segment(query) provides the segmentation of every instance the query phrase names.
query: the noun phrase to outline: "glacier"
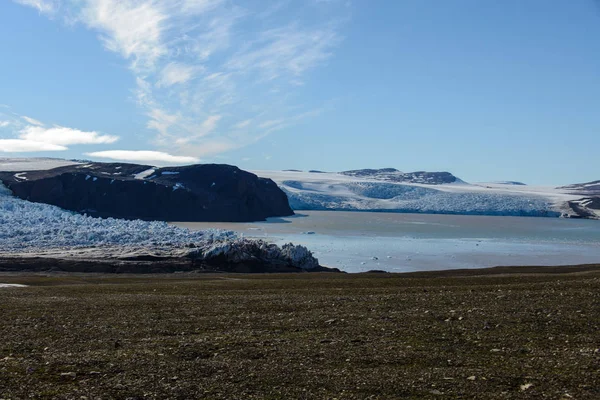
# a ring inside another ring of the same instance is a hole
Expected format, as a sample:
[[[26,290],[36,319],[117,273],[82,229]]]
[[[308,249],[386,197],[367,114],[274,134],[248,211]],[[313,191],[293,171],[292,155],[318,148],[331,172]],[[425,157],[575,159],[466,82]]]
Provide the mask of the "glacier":
[[[511,182],[505,182],[470,184],[459,179],[451,183],[428,184],[408,182],[392,182],[387,176],[382,179],[378,176],[367,176],[343,173],[316,173],[297,171],[252,171],[260,176],[273,179],[287,195],[292,209],[299,210],[372,211],[414,213],[514,216],[560,217],[565,211],[564,204],[578,196],[558,188],[516,185]]]
[[[111,218],[102,219],[79,214],[50,205],[31,202],[14,197],[10,191],[0,183],[0,256],[40,256],[60,258],[121,259],[151,255],[157,257],[189,257],[210,262],[214,259],[235,263],[262,261],[275,264],[287,264],[306,270],[319,267],[318,261],[306,247],[287,243],[280,246],[260,240],[241,237],[236,233],[228,230],[208,229],[197,231],[182,228],[160,221],[127,220]]]
[[[55,206],[39,203],[34,203],[13,197],[11,192],[0,183],[0,252],[20,252],[44,249],[114,246],[157,247],[182,246],[192,243],[220,241],[235,239],[237,235],[231,231],[212,229],[201,231],[192,231],[170,225],[166,222],[156,221],[126,220],[110,218],[104,219],[87,216],[64,210]]]

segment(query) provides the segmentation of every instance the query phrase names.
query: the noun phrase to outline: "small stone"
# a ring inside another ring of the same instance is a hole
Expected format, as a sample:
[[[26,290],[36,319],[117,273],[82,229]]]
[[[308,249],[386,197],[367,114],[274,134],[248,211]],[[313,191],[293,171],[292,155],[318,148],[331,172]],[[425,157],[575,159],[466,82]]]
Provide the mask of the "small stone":
[[[336,322],[338,320],[334,319],[330,319],[330,320],[325,321],[325,324],[332,324]]]
[[[471,376],[467,377],[467,380],[474,381],[476,380],[476,376],[472,375],[474,376]]]
[[[527,383],[520,385],[520,390],[523,391],[524,391],[532,387],[534,385],[531,383]]]
[[[66,373],[61,373],[60,376],[63,377],[75,378],[76,377],[76,373],[74,372],[64,372]]]

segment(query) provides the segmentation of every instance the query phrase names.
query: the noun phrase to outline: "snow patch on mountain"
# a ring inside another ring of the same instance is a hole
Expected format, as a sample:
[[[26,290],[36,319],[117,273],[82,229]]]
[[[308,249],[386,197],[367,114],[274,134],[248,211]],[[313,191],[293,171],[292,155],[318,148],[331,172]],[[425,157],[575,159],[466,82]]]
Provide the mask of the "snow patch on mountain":
[[[153,174],[156,170],[155,168],[151,168],[134,175],[134,179],[138,179],[139,180],[144,179]]]

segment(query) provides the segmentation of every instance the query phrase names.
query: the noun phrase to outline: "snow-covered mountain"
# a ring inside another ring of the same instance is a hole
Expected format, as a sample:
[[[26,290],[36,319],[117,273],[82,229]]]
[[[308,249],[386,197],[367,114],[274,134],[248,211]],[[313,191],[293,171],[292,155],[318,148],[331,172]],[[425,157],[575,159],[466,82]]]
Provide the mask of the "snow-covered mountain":
[[[600,196],[600,180],[597,181],[575,184],[564,186],[557,188],[566,191],[570,193],[582,195],[587,196]]]
[[[469,184],[449,173],[430,173],[424,172],[404,173],[392,168],[378,170],[368,169],[336,173],[289,171],[253,171],[259,176],[271,178],[285,191],[289,198],[291,207],[296,210],[353,210],[428,213],[558,217],[583,217],[590,218],[590,214],[582,212],[568,202],[580,200],[582,196],[562,188],[531,186],[511,181],[491,183]]]

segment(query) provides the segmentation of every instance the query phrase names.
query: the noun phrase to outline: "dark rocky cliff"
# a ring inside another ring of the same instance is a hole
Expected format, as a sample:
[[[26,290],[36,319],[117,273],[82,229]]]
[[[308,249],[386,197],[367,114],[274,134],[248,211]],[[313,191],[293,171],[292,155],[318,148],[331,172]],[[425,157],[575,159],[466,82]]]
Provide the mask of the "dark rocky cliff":
[[[31,201],[55,205],[65,209],[100,217],[177,221],[205,221],[242,222],[263,220],[269,217],[293,215],[287,196],[272,180],[263,178],[229,165],[211,164],[158,168],[145,165],[114,163],[89,163],[39,171],[15,172],[0,172],[0,180],[19,198]]]

